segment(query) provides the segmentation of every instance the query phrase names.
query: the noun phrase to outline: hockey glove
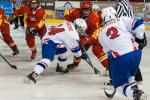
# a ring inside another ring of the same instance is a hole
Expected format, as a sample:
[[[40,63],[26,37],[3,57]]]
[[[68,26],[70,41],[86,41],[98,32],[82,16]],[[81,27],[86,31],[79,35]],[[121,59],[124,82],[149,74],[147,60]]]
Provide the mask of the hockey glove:
[[[90,36],[86,36],[82,38],[81,37],[79,44],[83,46],[87,44],[93,44],[97,42],[95,39]]]
[[[86,58],[87,60],[87,54],[84,52],[82,52],[81,58],[85,60]]]
[[[29,28],[29,32],[33,35],[37,35],[36,30],[34,27],[30,27],[32,28]]]
[[[91,38],[86,36],[87,37],[81,38],[81,39],[79,43],[81,44],[79,45],[85,46],[83,45],[90,44],[92,40]]]
[[[10,24],[13,24],[15,21],[15,15],[13,14],[9,16],[9,20],[8,18]]]
[[[139,48],[142,50],[147,44],[147,39],[145,33],[144,34],[144,38],[142,39],[135,38],[135,41],[139,44]]]

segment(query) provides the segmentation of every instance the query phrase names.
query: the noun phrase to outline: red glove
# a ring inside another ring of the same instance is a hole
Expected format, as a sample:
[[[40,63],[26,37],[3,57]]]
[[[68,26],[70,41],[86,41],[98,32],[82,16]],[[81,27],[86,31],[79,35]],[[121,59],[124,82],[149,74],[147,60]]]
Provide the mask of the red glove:
[[[93,44],[95,41],[95,39],[90,36],[86,36],[86,37],[81,38],[80,43],[79,41],[80,45],[90,44]]]

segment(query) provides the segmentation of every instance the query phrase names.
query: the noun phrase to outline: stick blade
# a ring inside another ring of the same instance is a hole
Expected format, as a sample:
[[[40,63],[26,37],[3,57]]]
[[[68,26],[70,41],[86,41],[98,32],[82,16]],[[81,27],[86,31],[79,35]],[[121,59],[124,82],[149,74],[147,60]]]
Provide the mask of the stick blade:
[[[17,66],[13,65],[11,65],[11,69],[12,68],[17,70]]]

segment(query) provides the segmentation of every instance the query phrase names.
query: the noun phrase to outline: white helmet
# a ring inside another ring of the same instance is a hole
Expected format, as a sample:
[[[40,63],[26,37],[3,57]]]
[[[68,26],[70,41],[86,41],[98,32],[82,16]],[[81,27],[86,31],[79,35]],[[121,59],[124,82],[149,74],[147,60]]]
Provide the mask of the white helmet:
[[[105,7],[107,8],[103,8],[102,11],[102,18],[104,22],[107,22],[111,20],[116,18],[116,10],[112,7]]]
[[[83,30],[85,31],[87,29],[87,25],[84,19],[79,18],[75,20],[74,23],[75,27],[77,28],[78,27]]]
[[[93,4],[92,6],[92,10],[97,11],[101,10],[100,9],[100,8],[97,4]]]

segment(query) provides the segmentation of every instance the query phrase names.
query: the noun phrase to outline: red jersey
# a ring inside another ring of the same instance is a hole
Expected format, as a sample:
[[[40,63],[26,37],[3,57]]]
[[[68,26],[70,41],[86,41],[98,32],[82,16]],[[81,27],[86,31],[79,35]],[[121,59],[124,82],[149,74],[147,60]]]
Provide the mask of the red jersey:
[[[64,13],[64,18],[68,21],[74,22],[74,20],[76,20],[78,18],[82,18],[82,12],[80,8],[76,8],[74,9],[66,10]]]
[[[17,16],[21,14],[26,14],[27,18],[26,17],[27,27],[33,27],[37,29],[35,30],[39,30],[44,24],[45,18],[45,10],[43,8],[39,7],[34,11],[31,9],[29,5],[22,5],[24,6],[20,7],[20,9],[15,10],[14,14],[16,15],[14,16]]]
[[[4,11],[1,7],[0,9],[0,28],[4,23],[8,23],[8,22],[5,15]]]
[[[92,10],[88,18],[86,20],[85,18],[88,27],[86,32],[89,36],[93,36],[91,37],[97,40],[98,38],[99,30],[101,26],[102,20],[101,21],[101,16],[97,13],[93,11]],[[65,19],[72,22],[78,18],[82,18],[83,17],[82,10],[79,8],[75,8],[73,9],[72,9],[65,11],[64,16]]]
[[[102,24],[101,26],[102,20],[100,20],[100,17],[97,12],[93,11],[92,11],[89,16],[86,20],[88,28],[87,30],[87,34],[91,35],[92,37],[93,38],[97,40],[98,38],[99,31],[102,26]]]

